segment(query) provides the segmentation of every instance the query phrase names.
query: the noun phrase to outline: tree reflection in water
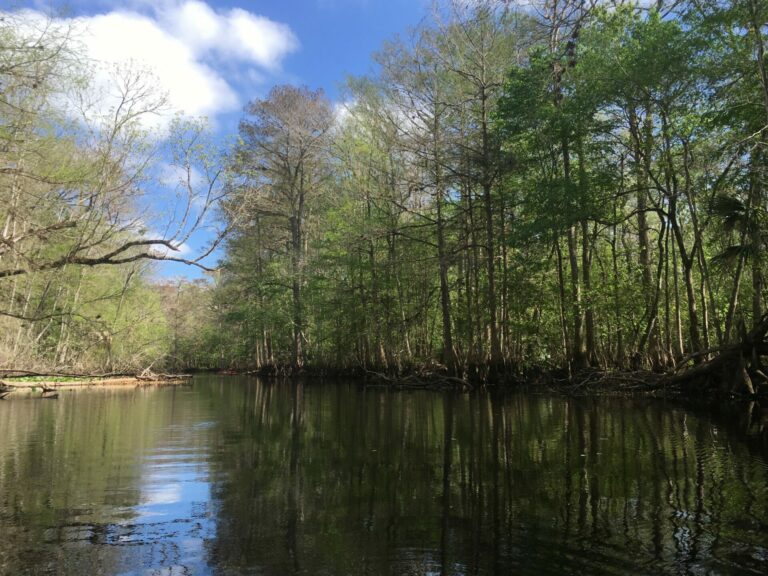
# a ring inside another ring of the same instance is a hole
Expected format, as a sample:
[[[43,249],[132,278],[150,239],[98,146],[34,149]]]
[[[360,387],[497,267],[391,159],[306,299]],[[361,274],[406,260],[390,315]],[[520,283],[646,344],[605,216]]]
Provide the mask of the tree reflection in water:
[[[259,567],[263,573],[392,574],[478,574],[587,572],[592,573],[762,572],[768,548],[768,471],[764,455],[755,457],[743,442],[710,421],[656,401],[616,399],[572,399],[517,395],[502,396],[395,392],[351,386],[283,383],[232,389],[226,401],[239,415],[222,428],[222,450],[215,466],[222,472],[215,490],[220,515],[213,550],[215,564],[240,571]],[[277,535],[287,534],[282,547]]]
[[[652,400],[561,398],[548,396],[401,392],[342,383],[265,382],[235,378],[200,377],[191,389],[164,389],[66,394],[56,403],[17,398],[0,405],[0,574],[145,574],[470,574],[763,573],[768,557],[768,460],[759,407],[730,418],[699,414]]]

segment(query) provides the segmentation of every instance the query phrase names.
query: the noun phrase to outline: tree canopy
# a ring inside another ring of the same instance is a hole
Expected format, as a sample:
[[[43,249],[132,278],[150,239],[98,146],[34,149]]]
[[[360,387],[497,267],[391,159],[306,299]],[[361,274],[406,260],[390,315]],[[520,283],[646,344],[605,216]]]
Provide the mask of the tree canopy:
[[[205,165],[207,200],[226,199],[219,214],[221,228],[230,230],[220,267],[210,282],[151,288],[174,335],[165,337],[165,362],[202,367],[347,369],[392,373],[433,368],[451,376],[484,378],[539,369],[573,371],[589,368],[664,370],[701,361],[741,340],[764,321],[766,257],[766,126],[768,122],[768,77],[764,55],[767,11],[761,2],[598,3],[568,0],[522,6],[495,1],[440,3],[431,19],[381,48],[370,76],[347,79],[342,106],[309,87],[278,86],[246,107],[235,146],[214,159],[184,143],[200,131],[179,130],[176,145],[179,166]],[[30,40],[4,29],[2,129],[5,163],[2,180],[4,230],[0,258],[0,280],[7,288],[5,316],[32,320],[26,338],[56,341],[81,310],[91,264],[113,263],[124,277],[135,278],[147,259],[174,258],[172,251],[200,221],[190,220],[167,238],[149,238],[135,232],[135,193],[141,189],[146,159],[155,154],[133,119],[160,104],[143,96],[140,77],[122,76],[127,98],[110,123],[89,131],[55,109],[53,94],[78,78],[64,39],[29,52]],[[57,336],[39,327],[64,309],[68,319],[55,321]],[[747,362],[753,376],[760,372],[759,351]],[[179,314],[201,318],[191,326],[177,320]]]

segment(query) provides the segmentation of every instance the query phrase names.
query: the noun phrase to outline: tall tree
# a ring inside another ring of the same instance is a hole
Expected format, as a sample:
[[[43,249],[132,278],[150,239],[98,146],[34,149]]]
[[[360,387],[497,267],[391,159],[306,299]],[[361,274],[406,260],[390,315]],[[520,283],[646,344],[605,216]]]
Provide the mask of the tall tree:
[[[243,209],[254,216],[261,215],[275,219],[287,236],[289,268],[288,275],[292,301],[292,344],[291,365],[294,370],[300,369],[306,362],[306,321],[302,292],[306,281],[305,274],[308,228],[312,202],[322,190],[329,177],[329,139],[334,120],[333,109],[321,91],[284,85],[273,88],[265,99],[254,100],[246,108],[246,117],[240,124],[240,140],[234,159],[234,171],[242,177],[241,189]]]

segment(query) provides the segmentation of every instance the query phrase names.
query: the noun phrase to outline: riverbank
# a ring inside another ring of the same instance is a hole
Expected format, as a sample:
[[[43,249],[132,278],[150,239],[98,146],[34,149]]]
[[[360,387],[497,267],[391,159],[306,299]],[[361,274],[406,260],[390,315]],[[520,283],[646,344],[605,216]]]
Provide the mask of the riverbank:
[[[756,382],[752,392],[748,393],[735,382],[722,375],[716,378],[682,378],[674,371],[665,372],[645,370],[633,371],[589,368],[570,373],[563,369],[531,368],[519,371],[502,366],[494,370],[486,365],[469,367],[459,376],[451,376],[440,364],[404,367],[397,370],[373,369],[358,367],[306,366],[297,371],[286,365],[269,365],[249,370],[228,369],[208,372],[225,375],[254,376],[271,379],[275,378],[342,379],[356,381],[367,387],[384,387],[399,390],[450,390],[466,392],[479,389],[513,390],[537,393],[552,393],[573,396],[644,396],[713,401],[725,399],[733,400],[768,399],[768,381]],[[132,375],[124,374],[84,375],[68,374],[42,375],[20,372],[0,372],[0,394],[15,391],[49,391],[95,387],[123,387],[157,385],[175,385],[188,383],[193,374],[157,374],[153,372]]]
[[[254,376],[272,378],[351,379],[370,387],[388,387],[399,390],[418,389],[467,391],[478,389],[506,389],[533,392],[557,393],[574,396],[635,395],[662,397],[680,397],[696,399],[768,399],[768,382],[755,382],[754,393],[746,392],[738,381],[733,381],[722,375],[715,378],[680,378],[680,372],[665,372],[646,370],[635,371],[589,368],[570,373],[563,369],[534,368],[523,370],[504,368],[493,370],[486,366],[472,367],[459,376],[451,376],[440,366],[409,367],[398,370],[368,369],[360,367],[343,368],[323,366],[308,366],[296,371],[287,366],[268,365],[256,370],[222,370],[221,374]]]

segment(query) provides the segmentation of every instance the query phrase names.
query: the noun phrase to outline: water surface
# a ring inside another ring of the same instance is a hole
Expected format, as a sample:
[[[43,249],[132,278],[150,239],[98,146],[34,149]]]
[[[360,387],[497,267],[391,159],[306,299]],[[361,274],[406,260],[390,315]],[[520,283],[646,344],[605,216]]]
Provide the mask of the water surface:
[[[764,574],[768,565],[768,451],[753,421],[731,426],[654,400],[574,399],[547,396],[397,392],[342,383],[273,383],[229,377],[198,377],[193,386],[64,392],[58,401],[12,396],[0,403],[0,574],[444,575],[539,574]]]

